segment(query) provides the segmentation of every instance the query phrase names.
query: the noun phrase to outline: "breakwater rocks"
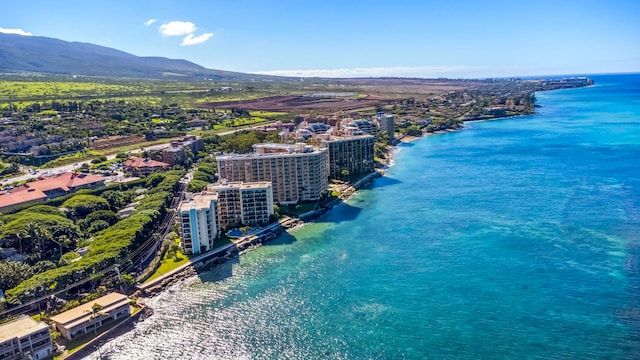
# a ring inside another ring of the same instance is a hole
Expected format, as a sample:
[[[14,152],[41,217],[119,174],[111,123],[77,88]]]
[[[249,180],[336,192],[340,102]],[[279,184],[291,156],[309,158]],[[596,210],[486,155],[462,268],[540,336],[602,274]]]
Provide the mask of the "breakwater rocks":
[[[198,257],[190,263],[170,274],[153,281],[148,284],[140,285],[133,296],[143,298],[157,295],[169,287],[185,279],[195,276],[199,273],[208,271],[221,264],[264,244],[269,242],[276,238],[284,231],[301,225],[320,216],[334,206],[347,199],[363,186],[374,179],[383,175],[385,170],[378,170],[370,173],[343,190],[338,198],[319,209],[301,215],[297,218],[285,218],[252,234],[243,236],[233,243],[229,244]]]
[[[146,285],[140,285],[134,295],[134,297],[151,297],[156,295],[182,280],[195,276],[199,273],[205,272],[211,270],[216,266],[232,259],[252,249],[260,246],[278,237],[282,232],[286,230],[302,224],[301,220],[294,218],[285,218],[276,223],[264,228],[254,234],[242,237],[235,242],[214,250],[208,253],[173,273]]]

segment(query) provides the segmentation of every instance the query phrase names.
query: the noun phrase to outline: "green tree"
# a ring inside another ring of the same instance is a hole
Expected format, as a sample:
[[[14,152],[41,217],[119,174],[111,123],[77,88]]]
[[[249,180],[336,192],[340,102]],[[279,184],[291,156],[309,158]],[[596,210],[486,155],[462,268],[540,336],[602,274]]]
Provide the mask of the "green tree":
[[[209,184],[208,182],[200,180],[194,179],[189,183],[187,187],[187,191],[192,192],[200,192],[206,189]]]
[[[6,261],[2,261],[0,264],[0,289],[6,290],[12,288],[16,286],[21,282],[32,276],[32,271],[31,267],[27,264],[23,262]]]
[[[95,336],[97,336],[97,328],[96,324],[98,319],[103,316],[108,316],[109,314],[108,313],[103,311],[103,306],[97,303],[94,303],[91,308],[91,310],[86,310],[87,313],[90,313],[90,321],[93,325],[94,331]]]
[[[86,216],[90,213],[99,210],[103,210],[108,209],[110,205],[108,201],[102,197],[93,195],[82,194],[80,195],[76,195],[65,201],[62,205],[63,207],[68,208],[71,212],[72,216],[76,219],[84,218]]]
[[[214,180],[215,179],[214,176],[203,171],[198,170],[193,173],[193,180],[198,180],[203,181],[208,183],[212,183]]]

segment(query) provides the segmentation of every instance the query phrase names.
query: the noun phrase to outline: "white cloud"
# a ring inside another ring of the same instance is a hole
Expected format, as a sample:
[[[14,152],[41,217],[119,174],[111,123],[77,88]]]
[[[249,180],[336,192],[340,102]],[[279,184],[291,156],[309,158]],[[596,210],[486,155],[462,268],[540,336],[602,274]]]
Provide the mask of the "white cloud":
[[[157,19],[150,19],[145,22],[143,23],[147,26],[149,26],[157,21]]]
[[[161,25],[159,29],[160,33],[166,36],[179,36],[191,34],[195,32],[197,28],[194,23],[190,22],[178,21],[172,21]]]
[[[26,36],[32,36],[32,33],[24,31],[25,30],[19,29],[12,29],[4,28],[0,27],[0,33],[10,34],[14,34]]]
[[[213,33],[204,33],[204,34],[197,36],[196,36],[192,34],[188,34],[183,40],[181,44],[183,46],[188,46],[198,44],[206,41],[213,36]]]
[[[197,44],[202,43],[206,41],[214,35],[213,33],[204,33],[200,35],[195,34],[196,30],[198,29],[195,24],[191,22],[179,21],[172,21],[162,24],[159,28],[159,32],[165,36],[184,36],[181,45],[184,46],[188,46]]]

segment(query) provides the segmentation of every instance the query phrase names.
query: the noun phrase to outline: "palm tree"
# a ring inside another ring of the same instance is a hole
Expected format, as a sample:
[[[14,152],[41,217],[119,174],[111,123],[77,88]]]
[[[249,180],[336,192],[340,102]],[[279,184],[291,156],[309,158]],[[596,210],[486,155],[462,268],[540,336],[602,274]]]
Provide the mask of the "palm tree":
[[[90,320],[92,323],[94,327],[94,333],[96,337],[97,335],[97,326],[95,326],[95,322],[99,317],[104,316],[109,316],[109,313],[102,311],[103,310],[103,306],[95,302],[92,306],[91,310],[85,310],[86,313],[90,313]]]

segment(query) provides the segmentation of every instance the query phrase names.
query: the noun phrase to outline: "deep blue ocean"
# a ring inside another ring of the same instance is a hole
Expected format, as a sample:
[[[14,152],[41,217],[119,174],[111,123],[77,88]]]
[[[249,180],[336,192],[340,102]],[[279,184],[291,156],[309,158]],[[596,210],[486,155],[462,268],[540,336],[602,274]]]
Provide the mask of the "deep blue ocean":
[[[101,349],[103,358],[122,359],[640,359],[640,75],[593,76],[597,85],[586,88],[536,93],[540,107],[536,115],[488,122],[467,123],[463,131],[426,137],[400,148],[387,174],[321,218],[239,258],[148,301],[156,313]]]

